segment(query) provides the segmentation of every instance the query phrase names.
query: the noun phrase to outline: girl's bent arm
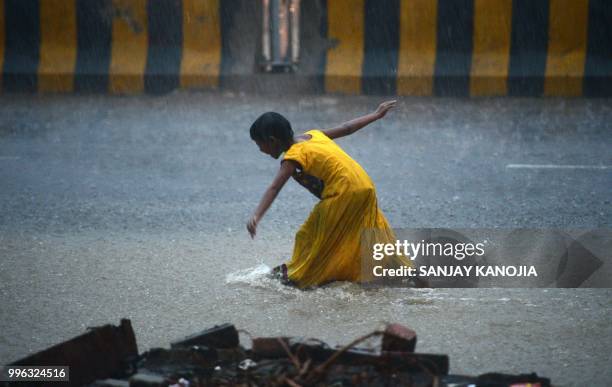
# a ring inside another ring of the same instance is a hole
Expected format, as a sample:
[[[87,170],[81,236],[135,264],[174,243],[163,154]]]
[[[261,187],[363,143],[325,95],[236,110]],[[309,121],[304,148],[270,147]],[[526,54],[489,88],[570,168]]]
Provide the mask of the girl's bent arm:
[[[339,126],[323,131],[331,139],[339,138],[353,133],[365,126],[385,116],[388,110],[395,107],[396,103],[395,99],[390,101],[385,101],[379,105],[375,112],[365,115],[349,121],[345,122]]]
[[[293,173],[296,167],[295,162],[290,160],[281,161],[281,166],[277,174],[272,182],[265,192],[260,202],[253,215],[247,224],[247,229],[252,239],[256,234],[257,225],[280,191],[286,182]]]

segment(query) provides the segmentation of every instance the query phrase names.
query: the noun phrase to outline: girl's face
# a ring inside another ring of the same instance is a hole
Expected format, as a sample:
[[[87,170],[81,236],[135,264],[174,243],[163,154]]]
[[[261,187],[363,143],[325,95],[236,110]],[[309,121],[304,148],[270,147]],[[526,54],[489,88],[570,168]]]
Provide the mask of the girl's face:
[[[259,148],[261,152],[267,154],[276,159],[279,157],[282,152],[279,145],[279,141],[276,138],[272,137],[268,141],[256,140],[255,141]]]

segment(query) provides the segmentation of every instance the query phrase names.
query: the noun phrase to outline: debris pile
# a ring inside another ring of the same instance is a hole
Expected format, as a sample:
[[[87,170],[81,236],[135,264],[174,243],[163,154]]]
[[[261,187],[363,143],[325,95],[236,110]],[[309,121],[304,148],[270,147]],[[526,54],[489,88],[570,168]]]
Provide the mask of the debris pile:
[[[449,374],[449,360],[447,355],[414,353],[418,336],[413,330],[398,324],[388,324],[384,330],[372,332],[344,346],[333,348],[320,340],[291,337],[271,337],[251,338],[251,347],[247,349],[240,344],[238,330],[231,324],[220,325],[172,343],[169,348],[154,348],[138,355],[130,320],[122,320],[119,327],[108,325],[94,329],[83,335],[14,363],[13,365],[38,365],[61,364],[70,366],[70,385],[97,387],[155,387],[248,386],[412,386],[416,387],[455,386],[519,387],[523,386],[542,387],[550,386],[550,381],[535,374],[516,375],[486,374],[475,377]],[[373,337],[380,337],[380,349],[362,348],[358,346]]]

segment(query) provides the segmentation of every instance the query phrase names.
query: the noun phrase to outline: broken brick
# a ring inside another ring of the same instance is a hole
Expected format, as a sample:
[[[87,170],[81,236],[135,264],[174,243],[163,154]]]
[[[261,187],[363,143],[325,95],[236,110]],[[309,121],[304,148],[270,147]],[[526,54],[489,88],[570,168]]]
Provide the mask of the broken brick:
[[[414,352],[417,340],[417,335],[415,331],[400,324],[388,324],[385,329],[382,339],[382,351],[405,352]]]

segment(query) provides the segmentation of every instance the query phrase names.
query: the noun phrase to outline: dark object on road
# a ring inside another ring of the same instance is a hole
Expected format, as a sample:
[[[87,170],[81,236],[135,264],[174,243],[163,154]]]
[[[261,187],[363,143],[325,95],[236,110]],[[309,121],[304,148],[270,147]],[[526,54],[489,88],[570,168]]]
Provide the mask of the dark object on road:
[[[223,324],[190,336],[178,341],[171,343],[171,348],[184,347],[188,347],[194,345],[203,346],[207,346],[215,348],[232,348],[239,345],[239,337],[236,328],[230,324]]]
[[[135,336],[129,319],[122,319],[119,326],[107,325],[92,328],[88,328],[89,332],[19,360],[9,365],[36,366],[47,366],[54,365],[69,366],[69,383],[62,383],[63,386],[83,386],[96,380],[112,377],[124,377],[131,373],[129,363],[138,356],[138,351]],[[10,386],[15,386],[37,384],[32,382],[10,383]]]
[[[414,352],[416,346],[417,338],[416,332],[399,324],[388,324],[384,332],[382,340],[382,351],[393,351]]]
[[[489,373],[476,377],[449,374],[449,360],[447,355],[413,353],[417,336],[413,330],[398,324],[390,324],[382,331],[374,331],[344,346],[333,348],[320,340],[288,337],[253,338],[251,350],[240,346],[237,329],[231,323],[217,326],[173,343],[170,349],[160,348],[151,349],[137,356],[136,344],[129,320],[122,320],[121,327],[105,326],[20,361],[19,363],[47,365],[65,364],[71,367],[70,385],[97,387],[191,387],[224,385],[257,386],[371,386],[458,387],[470,385],[492,387],[514,387],[529,383],[533,386],[550,387],[550,381],[535,374],[511,375]],[[372,337],[381,337],[380,349],[356,347]],[[65,354],[79,354],[79,360]],[[106,345],[98,345],[103,337]]]

